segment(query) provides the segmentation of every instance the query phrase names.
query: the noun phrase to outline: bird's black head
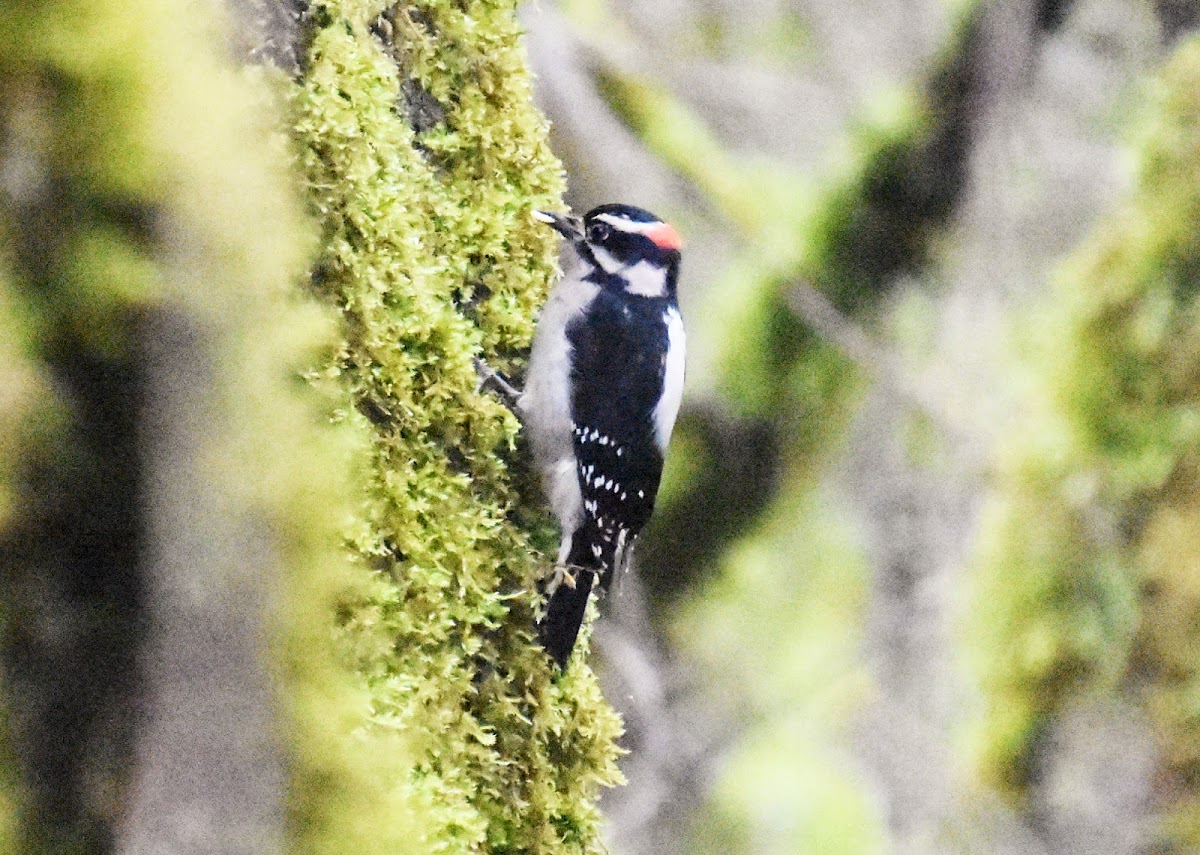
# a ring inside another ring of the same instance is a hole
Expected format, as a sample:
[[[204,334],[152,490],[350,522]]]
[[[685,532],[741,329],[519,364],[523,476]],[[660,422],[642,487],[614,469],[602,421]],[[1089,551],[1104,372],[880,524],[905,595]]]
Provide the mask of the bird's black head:
[[[605,286],[622,290],[632,294],[655,297],[674,296],[680,258],[681,239],[675,229],[649,212],[629,205],[607,204],[592,209],[581,219],[562,215],[536,212],[539,219],[549,224],[570,240],[581,258],[594,269],[588,278]]]

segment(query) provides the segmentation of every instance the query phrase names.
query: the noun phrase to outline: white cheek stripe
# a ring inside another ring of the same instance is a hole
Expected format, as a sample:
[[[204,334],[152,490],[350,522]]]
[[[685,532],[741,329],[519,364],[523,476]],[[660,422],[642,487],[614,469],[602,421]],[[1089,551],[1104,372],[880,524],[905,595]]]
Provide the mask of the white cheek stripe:
[[[685,372],[686,341],[681,317],[677,309],[670,307],[664,313],[663,318],[667,325],[668,333],[668,348],[666,353],[662,395],[654,410],[653,417],[657,443],[661,451],[665,453],[678,412],[682,397]]]
[[[626,284],[623,291],[632,294],[648,297],[665,297],[667,271],[645,260],[629,265],[624,264],[605,249],[593,246],[592,251],[596,261],[606,273],[624,278]]]
[[[624,264],[604,248],[594,245],[589,245],[593,255],[597,263],[606,273],[615,274],[623,268]]]
[[[628,293],[649,297],[664,297],[666,292],[666,270],[656,266],[647,261],[641,261],[635,265],[624,269],[621,273],[628,283],[624,290]]]

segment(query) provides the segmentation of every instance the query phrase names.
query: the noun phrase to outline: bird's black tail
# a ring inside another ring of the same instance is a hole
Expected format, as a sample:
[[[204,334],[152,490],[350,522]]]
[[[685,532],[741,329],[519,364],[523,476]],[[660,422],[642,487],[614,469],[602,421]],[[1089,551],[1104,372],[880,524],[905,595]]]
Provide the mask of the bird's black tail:
[[[551,595],[540,628],[542,644],[561,669],[565,670],[580,630],[595,577],[591,570],[574,570],[574,588],[564,580]]]
[[[616,559],[617,545],[589,520],[574,533],[566,569],[573,576],[574,586],[563,580],[552,593],[547,604],[546,612],[539,626],[542,644],[561,669],[565,669],[577,639],[585,615],[589,597],[598,576],[603,582],[609,578]]]

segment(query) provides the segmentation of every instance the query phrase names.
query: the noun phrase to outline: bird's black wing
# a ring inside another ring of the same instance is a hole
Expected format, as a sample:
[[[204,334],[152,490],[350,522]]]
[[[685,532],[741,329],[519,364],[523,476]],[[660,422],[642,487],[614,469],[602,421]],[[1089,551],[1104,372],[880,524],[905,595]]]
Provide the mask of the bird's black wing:
[[[573,351],[572,413],[577,469],[586,521],[594,522],[598,542],[591,545],[605,584],[610,580],[618,553],[638,535],[651,516],[658,490],[663,464],[662,452],[655,439],[654,410],[662,394],[669,339],[663,319],[668,306],[667,300],[631,297],[604,291],[594,300],[588,323],[569,326],[568,335]]]
[[[575,585],[561,583],[551,596],[540,628],[543,644],[561,667],[565,668],[585,615],[588,598],[597,576],[605,588],[626,563],[634,540],[649,519],[655,503],[663,465],[663,454],[656,441],[653,414],[663,390],[669,339],[663,317],[670,304],[664,299],[632,298],[603,290],[595,299],[586,321],[575,321],[566,330],[572,350],[572,399],[573,438],[584,516],[573,534],[567,562]]]

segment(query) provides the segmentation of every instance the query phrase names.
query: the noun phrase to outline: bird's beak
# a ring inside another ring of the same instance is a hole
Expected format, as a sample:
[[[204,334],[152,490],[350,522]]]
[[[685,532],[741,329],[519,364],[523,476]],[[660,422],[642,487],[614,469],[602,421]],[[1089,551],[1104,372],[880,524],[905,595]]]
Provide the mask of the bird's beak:
[[[532,216],[537,220],[550,226],[570,241],[577,242],[583,240],[583,233],[582,224],[579,218],[568,214],[562,214],[537,210],[533,210]]]

